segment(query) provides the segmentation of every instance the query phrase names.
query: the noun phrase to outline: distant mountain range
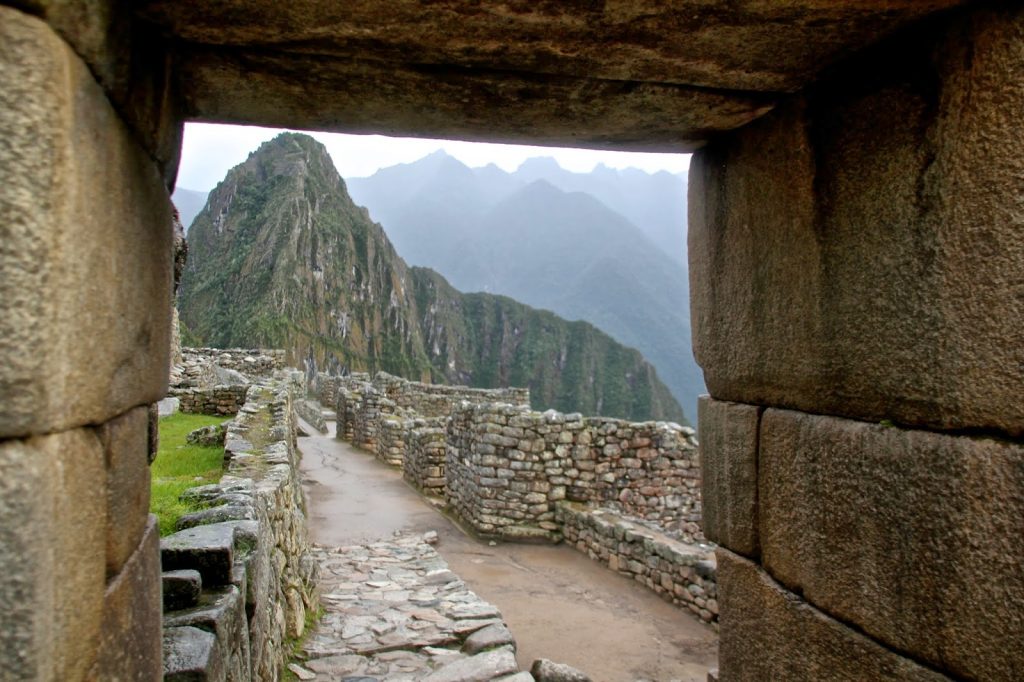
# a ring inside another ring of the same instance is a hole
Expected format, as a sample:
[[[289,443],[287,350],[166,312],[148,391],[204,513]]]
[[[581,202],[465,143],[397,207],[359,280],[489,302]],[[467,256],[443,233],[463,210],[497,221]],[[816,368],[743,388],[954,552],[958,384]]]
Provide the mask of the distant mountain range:
[[[213,346],[262,345],[287,349],[292,362],[314,369],[384,370],[410,378],[482,386],[529,385],[535,407],[639,419],[663,419],[685,422],[683,410],[640,352],[622,345],[587,322],[569,322],[550,312],[533,309],[507,297],[484,293],[462,294],[432,269],[406,266],[382,229],[350,197],[325,148],[307,135],[285,133],[264,144],[215,188],[189,228],[189,257],[178,296],[184,336]],[[562,194],[549,185],[534,182],[521,190],[531,193]],[[572,195],[577,202],[595,203],[584,195]]]
[[[511,174],[493,164],[472,169],[441,150],[413,163],[384,168],[369,178],[351,178],[346,183],[354,201],[369,208],[371,217],[381,223],[401,256],[410,264],[434,268],[460,290],[499,293],[568,318],[588,321],[620,342],[642,351],[689,416],[696,415],[696,398],[705,391],[702,374],[693,357],[690,338],[689,293],[686,266],[686,174],[649,173],[635,169],[618,170],[599,165],[590,173],[570,173],[551,158],[530,158]],[[189,226],[187,206],[203,193],[175,190],[184,225]]]
[[[415,162],[382,169],[371,177],[349,179],[348,186],[354,201],[368,207],[373,218],[381,222],[399,253],[412,264],[435,268],[461,290],[504,294],[528,304],[551,310],[565,318],[586,320],[647,357],[688,414],[696,414],[696,398],[705,390],[701,371],[693,358],[690,337],[689,298],[685,243],[686,177],[662,172],[650,174],[634,169],[621,171],[599,166],[591,173],[566,172],[551,158],[530,159],[512,174],[493,165],[472,169],[441,151]]]

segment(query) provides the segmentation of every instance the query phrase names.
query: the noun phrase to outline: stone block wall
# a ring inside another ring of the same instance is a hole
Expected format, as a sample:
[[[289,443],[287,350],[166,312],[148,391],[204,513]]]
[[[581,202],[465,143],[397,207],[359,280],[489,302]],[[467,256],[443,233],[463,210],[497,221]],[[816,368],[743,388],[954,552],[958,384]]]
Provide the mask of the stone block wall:
[[[342,377],[322,372],[318,372],[313,380],[312,393],[313,397],[319,401],[321,405],[334,409],[338,399],[338,390],[343,385],[343,381]]]
[[[206,366],[215,364],[226,369],[234,370],[254,379],[272,377],[276,372],[285,368],[285,351],[276,349],[240,349],[198,348],[184,347],[182,351],[183,364],[187,366],[193,365]]]
[[[448,425],[446,466],[449,497],[453,506],[479,533],[518,536],[529,529],[551,531],[558,527],[553,522],[553,504],[563,499],[616,508],[627,514],[638,516],[683,534],[687,541],[701,541],[700,520],[699,463],[693,429],[667,423],[633,423],[607,418],[584,418],[580,415],[530,411],[527,407],[493,403],[478,405],[464,404],[454,410]]]
[[[1014,3],[978,3],[920,25],[835,68],[812,89],[790,98],[761,120],[712,142],[694,156],[690,172],[689,249],[695,352],[712,398],[702,401],[699,418],[704,478],[705,531],[720,547],[721,681],[806,678],[810,671],[827,671],[834,679],[1021,679],[1024,675],[1024,575],[1018,559],[1024,552],[1024,326],[1024,217],[1018,189],[1024,169],[1024,139],[1011,112],[1024,108],[1024,10]]]
[[[613,570],[642,584],[673,604],[688,609],[707,623],[717,622],[718,610],[715,555],[707,545],[691,545],[649,527],[636,524],[606,510],[594,510],[573,502],[558,502],[556,506],[555,519],[560,527],[566,543]]]
[[[352,444],[376,454],[383,429],[383,422],[387,416],[396,414],[396,405],[371,386],[366,386],[361,393],[358,404],[355,408],[351,422]]]
[[[315,563],[308,553],[305,510],[295,439],[294,401],[301,398],[284,379],[250,387],[246,406],[228,426],[225,444],[228,471],[220,483],[187,490],[186,495],[205,504],[207,508],[179,519],[180,532],[162,539],[163,570],[197,571],[204,592],[195,604],[178,604],[165,614],[164,653],[165,680],[194,679],[197,672],[186,653],[201,652],[203,679],[276,681],[291,652],[289,640],[302,636],[306,612],[317,608]]]
[[[170,339],[172,271],[172,212],[167,191],[166,161],[176,155],[182,119],[150,105],[147,93],[169,102],[169,84],[153,74],[161,61],[154,53],[150,68],[131,69],[136,55],[127,17],[116,52],[107,45],[108,23],[80,7],[56,2],[45,20],[19,8],[38,6],[32,2],[0,5],[0,239],[0,545],[0,598],[4,605],[0,637],[0,676],[39,680],[160,679],[160,580],[156,525],[148,515],[150,464],[155,452],[149,406],[166,395]],[[130,91],[146,127],[117,105]],[[164,48],[157,38],[151,44],[157,54]],[[166,133],[167,147],[155,142]]]
[[[236,415],[245,403],[249,385],[222,385],[209,388],[172,389],[169,394],[179,400],[179,410],[186,413],[216,415]]]
[[[426,494],[446,497],[446,458],[447,454],[445,420],[438,418],[433,420],[425,420],[425,425],[412,428],[409,433],[407,446],[402,465],[404,479]]]
[[[488,389],[425,383],[411,381],[379,371],[373,380],[374,387],[395,403],[398,408],[413,410],[419,415],[425,417],[438,417],[447,416],[455,405],[463,401],[478,403],[483,402],[502,402],[518,405],[530,405],[529,389],[515,387]]]

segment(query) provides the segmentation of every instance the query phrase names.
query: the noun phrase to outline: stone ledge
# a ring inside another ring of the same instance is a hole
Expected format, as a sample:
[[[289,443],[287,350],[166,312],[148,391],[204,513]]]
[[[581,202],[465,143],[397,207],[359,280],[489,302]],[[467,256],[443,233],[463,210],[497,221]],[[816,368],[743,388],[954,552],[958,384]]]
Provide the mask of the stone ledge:
[[[592,509],[578,503],[558,502],[554,519],[559,523],[567,544],[622,575],[644,585],[672,604],[687,609],[707,623],[717,623],[719,610],[714,547],[709,545],[692,545],[670,537],[663,532],[628,519],[607,509]]]

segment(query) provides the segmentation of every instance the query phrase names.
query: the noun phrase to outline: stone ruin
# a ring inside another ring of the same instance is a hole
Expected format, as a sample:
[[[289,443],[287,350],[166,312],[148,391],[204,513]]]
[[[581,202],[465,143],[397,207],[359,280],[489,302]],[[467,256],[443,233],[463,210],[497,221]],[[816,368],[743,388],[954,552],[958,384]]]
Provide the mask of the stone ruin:
[[[423,384],[380,373],[371,380],[364,373],[341,378],[320,374],[310,389],[320,400],[336,399],[337,437],[368,451],[387,464],[402,468],[405,479],[426,494],[440,497],[451,511],[477,535],[515,541],[564,541],[608,567],[641,583],[666,599],[691,611],[707,622],[717,622],[718,609],[714,547],[702,534],[699,454],[694,429],[667,422],[634,423],[616,419],[530,410],[527,389],[481,389]],[[431,416],[422,416],[418,409],[421,404]]]
[[[167,398],[161,404],[162,414],[177,410],[189,413],[220,415],[236,414],[245,403],[249,387],[256,381],[272,377],[274,373],[283,369],[285,354],[283,350],[197,348],[181,347],[180,352],[180,361],[171,366],[171,383]]]
[[[717,543],[722,681],[813,678],[1018,680],[1024,677],[1023,483],[1024,437],[1023,215],[1019,203],[1024,142],[1018,112],[1024,109],[1024,8],[1013,2],[941,0],[617,3],[386,2],[216,3],[23,0],[0,3],[0,230],[0,467],[4,471],[0,510],[0,596],[8,609],[0,635],[0,667],[28,679],[160,679],[159,551],[146,505],[155,403],[167,396],[172,312],[173,189],[185,119],[320,130],[695,153],[689,175],[689,263],[694,352],[711,396],[699,414],[704,534]]]

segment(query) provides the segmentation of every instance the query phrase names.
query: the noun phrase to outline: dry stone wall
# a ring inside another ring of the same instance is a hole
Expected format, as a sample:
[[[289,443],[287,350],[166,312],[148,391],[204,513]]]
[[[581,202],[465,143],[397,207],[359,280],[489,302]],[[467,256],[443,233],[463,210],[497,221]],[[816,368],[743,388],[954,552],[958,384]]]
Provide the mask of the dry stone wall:
[[[309,553],[304,502],[295,445],[296,425],[292,402],[297,398],[289,382],[283,378],[250,387],[245,405],[228,427],[225,444],[228,472],[219,483],[186,490],[186,497],[207,504],[207,508],[179,519],[179,532],[160,541],[165,576],[164,661],[165,680],[277,680],[291,650],[290,641],[303,635],[306,612],[317,609],[316,565]],[[180,589],[181,581],[193,584],[193,589]]]
[[[644,585],[675,605],[688,609],[707,623],[717,622],[718,610],[715,555],[709,546],[689,544],[646,525],[629,520],[615,513],[570,502],[558,502],[556,506],[555,516],[566,543],[613,570]]]
[[[530,405],[529,389],[514,387],[489,389],[426,383],[411,381],[380,371],[374,378],[373,385],[399,408],[413,410],[419,415],[425,417],[447,417],[454,406],[463,401],[476,403],[483,402],[503,402],[518,405]]]
[[[563,499],[611,507],[662,525],[690,542],[704,540],[700,530],[699,462],[693,429],[666,422],[633,423],[607,418],[585,418],[578,414],[541,413],[505,404],[461,405],[452,413],[447,435],[450,496],[453,504],[480,532],[517,535],[525,531],[524,525],[552,531],[553,504]]]
[[[209,388],[172,389],[171,395],[179,400],[179,408],[181,412],[189,413],[215,415],[232,415],[237,413],[245,403],[249,385],[220,385]]]
[[[380,373],[371,383],[364,377],[342,378],[334,382],[338,420],[338,436],[372,452],[385,463],[403,468],[403,478],[423,492],[444,498],[450,509],[480,535],[512,540],[566,540],[572,546],[710,622],[718,621],[713,546],[706,542],[701,530],[700,465],[694,429],[664,422],[633,423],[617,419],[530,410],[525,390],[482,391],[463,387],[428,387]],[[435,414],[446,404],[448,412],[424,420],[419,409]],[[494,396],[522,399],[519,404],[493,401]],[[447,404],[454,396],[477,398]]]

